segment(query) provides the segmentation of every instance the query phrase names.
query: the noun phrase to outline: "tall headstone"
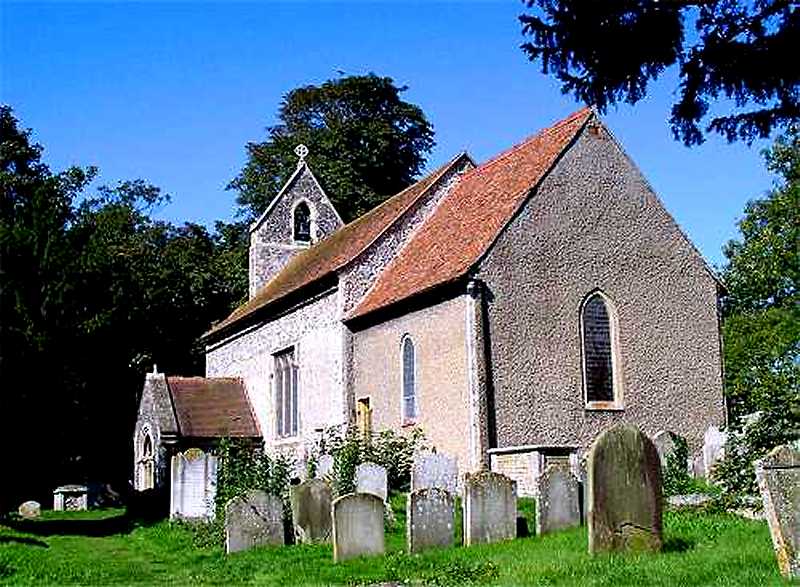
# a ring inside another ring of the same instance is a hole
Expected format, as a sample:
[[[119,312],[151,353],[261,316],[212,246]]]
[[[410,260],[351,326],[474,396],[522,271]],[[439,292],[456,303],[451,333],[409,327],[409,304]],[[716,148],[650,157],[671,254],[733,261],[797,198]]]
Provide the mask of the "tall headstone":
[[[428,488],[441,488],[453,494],[457,493],[458,479],[458,466],[455,458],[442,453],[435,453],[425,451],[414,454],[411,476],[411,492]]]
[[[322,478],[327,477],[332,474],[333,470],[334,462],[334,457],[329,454],[323,454],[319,456],[317,464],[315,476],[318,478]]]
[[[332,507],[332,529],[334,561],[337,562],[361,556],[379,555],[385,553],[384,524],[384,502],[377,496],[371,494],[351,493],[334,500]]]
[[[714,466],[720,459],[724,457],[725,444],[727,440],[727,434],[721,431],[715,426],[711,425],[707,430],[704,436],[703,453],[703,464],[702,468],[704,476],[708,477],[711,473]]]
[[[568,465],[553,464],[548,466],[537,481],[536,506],[536,534],[541,534],[581,525],[579,482]]]
[[[409,553],[415,553],[432,547],[449,547],[453,545],[454,541],[455,500],[453,494],[444,489],[436,487],[415,490],[409,494],[407,504],[407,543]]]
[[[800,451],[798,446],[783,445],[774,449],[755,464],[757,481],[764,505],[764,511],[768,524],[781,574],[790,579],[800,578]]]
[[[248,550],[255,547],[267,545],[284,545],[283,516],[283,506],[280,498],[260,490],[249,490],[243,495],[233,498],[226,504],[225,515],[226,552],[230,553]]]
[[[591,448],[587,465],[589,502],[588,523],[589,553],[615,551],[659,551],[662,545],[662,482],[660,461],[654,443],[637,428],[629,425],[617,425],[602,433],[595,441]]]
[[[295,536],[298,542],[302,543],[321,542],[329,542],[331,537],[331,490],[328,484],[320,479],[313,479],[290,487],[290,499]]]
[[[214,506],[216,493],[217,473],[217,457],[196,448],[192,448],[172,456],[172,469],[170,493],[170,518],[175,519],[213,519],[215,515]]]
[[[464,486],[463,526],[464,544],[468,546],[476,544],[489,543],[512,539],[516,536],[516,483],[504,475],[488,471],[483,471],[465,475]]]
[[[677,435],[669,431],[659,431],[653,438],[653,443],[658,453],[662,468],[665,469],[667,465],[667,458],[677,449]]]
[[[378,497],[385,502],[388,497],[388,483],[387,472],[384,467],[374,463],[362,463],[356,467],[356,493],[367,493]]]

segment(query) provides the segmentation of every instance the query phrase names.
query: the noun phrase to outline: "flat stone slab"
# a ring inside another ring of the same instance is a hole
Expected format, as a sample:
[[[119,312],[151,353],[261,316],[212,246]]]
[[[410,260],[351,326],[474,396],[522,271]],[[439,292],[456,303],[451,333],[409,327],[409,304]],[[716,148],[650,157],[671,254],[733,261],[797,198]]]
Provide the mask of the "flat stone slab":
[[[324,481],[320,479],[313,479],[290,487],[290,499],[295,536],[299,543],[329,542],[331,538],[331,510],[332,498],[330,486]]]
[[[18,510],[18,514],[23,518],[28,519],[33,519],[41,517],[41,507],[40,503],[32,500],[23,503],[19,506]]]
[[[226,553],[238,552],[265,545],[284,545],[283,516],[283,506],[280,498],[259,490],[250,490],[243,495],[231,499],[225,507]]]
[[[629,425],[617,425],[599,435],[591,447],[587,464],[589,504],[588,518],[589,552],[659,551],[662,546],[662,484],[660,459],[653,442],[637,428]]]
[[[372,556],[384,554],[385,550],[384,521],[384,502],[380,497],[370,494],[351,493],[334,500],[332,507],[332,529],[334,562],[338,562],[362,556]]]
[[[775,448],[755,464],[756,476],[764,507],[764,514],[769,527],[780,571],[783,576],[792,579],[800,578],[800,451],[797,446],[784,445]]]
[[[411,473],[411,492],[428,488],[441,488],[453,494],[457,494],[458,480],[458,466],[455,458],[442,453],[425,452],[415,453]]]
[[[513,539],[516,535],[517,499],[515,482],[504,475],[488,471],[482,471],[477,473],[465,475],[463,519],[464,545],[469,546],[475,544],[490,543]]]
[[[409,494],[407,504],[407,541],[408,551],[412,553],[420,552],[429,548],[453,546],[454,540],[455,497],[443,488],[433,487],[414,491]]]
[[[366,493],[374,495],[378,497],[383,501],[387,501],[388,495],[388,482],[387,471],[383,466],[373,463],[362,463],[356,467],[356,493]]]
[[[536,534],[543,534],[558,530],[579,526],[581,521],[579,482],[567,464],[553,464],[548,466],[537,481],[536,506]]]

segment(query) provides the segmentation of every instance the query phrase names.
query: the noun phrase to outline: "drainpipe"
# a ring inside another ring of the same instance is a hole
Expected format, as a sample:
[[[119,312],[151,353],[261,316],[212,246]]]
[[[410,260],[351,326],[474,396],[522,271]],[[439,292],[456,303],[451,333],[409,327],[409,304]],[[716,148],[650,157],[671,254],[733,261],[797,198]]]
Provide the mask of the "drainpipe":
[[[484,284],[478,279],[470,277],[466,290],[466,320],[469,399],[469,437],[470,469],[474,471],[490,469],[488,446],[489,437],[488,431],[487,386],[483,314],[484,296]]]

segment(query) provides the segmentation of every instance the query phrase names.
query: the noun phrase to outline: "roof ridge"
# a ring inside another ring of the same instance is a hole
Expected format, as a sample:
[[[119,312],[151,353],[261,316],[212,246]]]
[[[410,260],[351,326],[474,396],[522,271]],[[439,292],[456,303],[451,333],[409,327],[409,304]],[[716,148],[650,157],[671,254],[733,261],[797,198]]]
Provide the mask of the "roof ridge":
[[[571,123],[582,115],[593,112],[590,107],[584,107],[574,112],[568,116],[552,125],[545,127],[530,135],[518,143],[496,155],[476,167],[465,175],[465,179],[470,176],[475,175],[479,175],[489,168],[502,161],[525,147],[530,143],[559,129],[563,126]]]

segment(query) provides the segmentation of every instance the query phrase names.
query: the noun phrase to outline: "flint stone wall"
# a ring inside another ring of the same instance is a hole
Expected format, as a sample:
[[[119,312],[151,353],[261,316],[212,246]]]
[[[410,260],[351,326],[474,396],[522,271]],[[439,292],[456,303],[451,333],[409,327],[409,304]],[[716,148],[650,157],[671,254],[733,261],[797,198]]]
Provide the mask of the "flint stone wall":
[[[335,500],[332,505],[332,529],[334,561],[337,562],[361,556],[379,555],[385,553],[384,520],[384,503],[379,497],[369,494],[352,493],[341,497]]]
[[[659,456],[651,440],[637,428],[627,425],[617,425],[599,436],[590,450],[587,467],[589,508],[588,517],[589,553],[613,551],[659,551],[662,545],[662,480]]]
[[[468,546],[476,544],[496,542],[515,538],[517,513],[516,508],[516,483],[504,475],[487,471],[482,471],[477,473],[465,475],[464,484],[463,528],[464,536],[464,544]]]
[[[541,534],[581,525],[579,482],[568,466],[564,465],[549,465],[537,481],[536,506],[536,534]]]
[[[764,512],[768,523],[779,568],[783,577],[800,579],[800,447],[784,445],[773,449],[766,457],[756,462],[756,476],[764,507]]]
[[[283,507],[280,498],[259,490],[250,490],[246,494],[231,499],[225,507],[226,552],[230,553],[248,550],[255,547],[267,545],[284,545],[283,518]]]
[[[313,479],[290,487],[290,499],[295,536],[298,542],[302,543],[321,542],[329,542],[331,537],[331,489],[327,483],[319,479]]]
[[[409,553],[416,553],[429,548],[442,547],[451,547],[454,543],[455,500],[453,494],[444,489],[436,487],[414,490],[409,494],[407,504],[407,544]]]

